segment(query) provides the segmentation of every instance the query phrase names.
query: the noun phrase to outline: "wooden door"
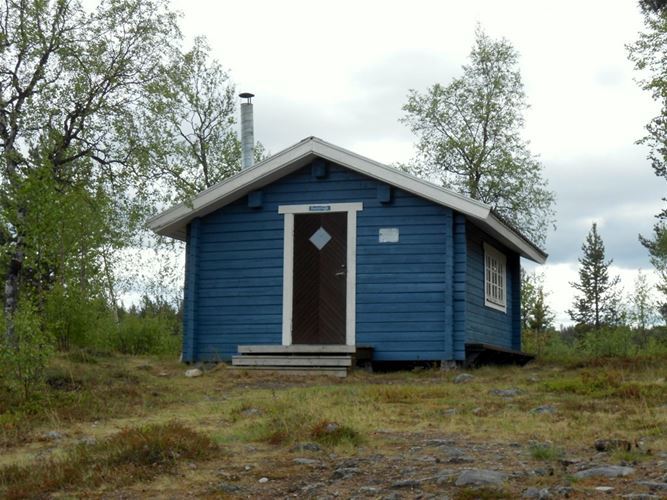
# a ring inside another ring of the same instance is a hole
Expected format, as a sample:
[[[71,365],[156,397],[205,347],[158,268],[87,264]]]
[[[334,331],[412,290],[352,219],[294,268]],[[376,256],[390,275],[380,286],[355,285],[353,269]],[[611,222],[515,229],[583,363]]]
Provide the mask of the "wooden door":
[[[346,344],[346,294],[347,212],[315,214],[294,214],[294,260],[292,326],[292,344]]]

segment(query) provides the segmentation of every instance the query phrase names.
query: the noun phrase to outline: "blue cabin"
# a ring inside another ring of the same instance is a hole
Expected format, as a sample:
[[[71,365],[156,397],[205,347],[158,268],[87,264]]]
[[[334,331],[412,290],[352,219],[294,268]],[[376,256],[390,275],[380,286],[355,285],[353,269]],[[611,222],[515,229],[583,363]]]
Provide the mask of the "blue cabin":
[[[372,361],[465,361],[466,345],[481,344],[508,351],[521,350],[520,301],[520,257],[543,264],[546,254],[500,218],[486,205],[312,136],[200,193],[191,203],[178,205],[149,220],[149,227],[156,233],[186,241],[183,358],[184,362],[230,360],[242,346],[362,346],[372,348]]]

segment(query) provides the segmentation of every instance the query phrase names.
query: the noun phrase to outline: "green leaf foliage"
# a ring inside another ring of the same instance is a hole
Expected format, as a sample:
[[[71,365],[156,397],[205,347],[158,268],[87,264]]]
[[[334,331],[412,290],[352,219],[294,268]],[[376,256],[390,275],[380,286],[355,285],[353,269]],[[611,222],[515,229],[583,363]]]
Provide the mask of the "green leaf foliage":
[[[662,0],[643,0],[639,2],[644,15],[645,31],[641,32],[637,41],[628,46],[629,58],[635,65],[635,69],[642,75],[640,82],[642,88],[650,93],[660,106],[660,112],[646,125],[646,135],[637,142],[649,147],[648,157],[656,176],[667,183],[667,59],[664,55],[667,51],[667,10]],[[657,214],[658,222],[654,225],[652,236],[640,236],[640,242],[648,249],[652,263],[658,272],[661,279],[657,289],[663,294],[663,309],[667,321],[667,207]],[[662,199],[667,202],[667,198]]]
[[[6,341],[17,349],[21,340],[12,322],[19,302],[24,299],[34,302],[41,328],[55,339],[58,348],[92,346],[146,352],[157,338],[162,351],[173,352],[179,335],[166,337],[164,323],[149,316],[123,315],[117,299],[123,291],[142,289],[163,296],[165,283],[175,284],[175,266],[153,266],[159,256],[178,253],[178,242],[169,248],[144,231],[145,219],[175,201],[188,201],[196,194],[234,173],[240,169],[240,144],[234,130],[235,90],[226,71],[212,57],[204,39],[196,38],[191,49],[183,50],[178,18],[167,0],[102,0],[94,6],[79,0],[45,0],[37,2],[10,0],[0,5],[0,264],[6,277],[4,301],[7,321]],[[137,269],[136,254],[145,254],[148,248],[157,250],[150,266]],[[260,143],[254,150],[258,160],[266,154]]]
[[[12,319],[15,331],[16,337],[11,343],[5,338],[0,339],[0,374],[5,383],[21,392],[25,401],[31,397],[36,386],[43,382],[44,369],[54,349],[52,336],[41,326],[36,308],[29,301],[23,300],[16,310]]]
[[[518,53],[506,39],[493,40],[478,27],[474,46],[470,54],[470,63],[463,66],[463,76],[454,79],[447,85],[435,84],[424,93],[410,89],[407,103],[402,107],[406,114],[402,120],[417,137],[417,157],[410,169],[416,174],[432,180],[490,205],[502,216],[541,246],[545,243],[547,230],[554,221],[554,194],[549,189],[540,163],[521,136],[524,124],[523,111],[528,108],[518,66]]]

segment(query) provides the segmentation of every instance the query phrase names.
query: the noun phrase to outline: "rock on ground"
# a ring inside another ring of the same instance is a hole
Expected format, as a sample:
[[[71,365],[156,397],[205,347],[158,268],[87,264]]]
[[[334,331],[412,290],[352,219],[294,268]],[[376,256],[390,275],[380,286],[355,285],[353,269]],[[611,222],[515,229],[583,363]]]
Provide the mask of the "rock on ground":
[[[531,487],[525,490],[522,496],[524,498],[535,498],[541,500],[551,498],[551,494],[547,488],[542,488],[542,489]]]
[[[321,465],[321,462],[317,460],[306,458],[296,458],[292,461],[296,464],[302,465],[317,466]]]
[[[593,467],[593,468],[580,471],[574,474],[574,477],[578,479],[582,479],[594,477],[609,477],[607,478],[624,477],[632,474],[636,471],[633,467],[620,466],[607,466]]]
[[[62,433],[57,431],[49,431],[44,434],[44,439],[51,440],[59,440],[63,438],[64,437]]]
[[[321,447],[316,443],[299,443],[292,448],[291,451],[294,452],[306,451],[317,452],[321,451]]]
[[[617,439],[600,439],[595,441],[594,446],[596,450],[602,452],[613,451],[619,449],[630,451],[632,447],[632,445],[629,441],[625,440]]]
[[[217,488],[219,492],[230,493],[235,493],[240,491],[241,487],[238,486],[227,482],[223,482],[219,483]]]
[[[663,491],[667,491],[667,482],[649,481],[643,480],[645,481],[637,481],[636,484],[642,486],[646,487],[653,491],[657,491],[659,490]]]
[[[470,374],[466,373],[462,373],[458,375],[453,379],[453,383],[458,384],[465,383],[470,381],[474,379],[474,376]]]
[[[498,485],[502,484],[507,478],[507,474],[497,471],[478,469],[466,469],[460,474],[455,482],[456,486],[466,486],[470,485],[475,486]]]
[[[502,397],[513,397],[517,396],[522,393],[519,389],[515,388],[510,388],[508,389],[493,389],[489,392],[493,395],[499,396]]]
[[[392,489],[416,489],[421,486],[421,482],[417,480],[411,479],[407,479],[405,480],[401,480],[394,483],[391,486]]]
[[[530,410],[531,415],[532,414],[555,414],[557,411],[555,407],[551,405],[542,405],[544,406],[539,406]]]
[[[353,476],[360,473],[360,469],[356,467],[342,467],[337,469],[336,469],[332,475],[332,479],[347,479]]]
[[[203,371],[197,368],[192,368],[194,369],[189,369],[185,371],[185,377],[192,378],[199,377],[203,375]]]

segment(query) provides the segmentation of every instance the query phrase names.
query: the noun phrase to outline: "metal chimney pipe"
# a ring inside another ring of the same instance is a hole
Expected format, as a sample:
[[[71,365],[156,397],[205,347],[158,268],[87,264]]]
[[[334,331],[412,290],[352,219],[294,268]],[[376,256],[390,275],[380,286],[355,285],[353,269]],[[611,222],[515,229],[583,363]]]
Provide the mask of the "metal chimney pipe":
[[[241,134],[242,156],[242,167],[243,169],[251,167],[254,163],[254,135],[253,112],[253,105],[251,101],[255,94],[245,92],[238,95],[239,97],[247,100],[241,103],[240,109],[241,115]]]

